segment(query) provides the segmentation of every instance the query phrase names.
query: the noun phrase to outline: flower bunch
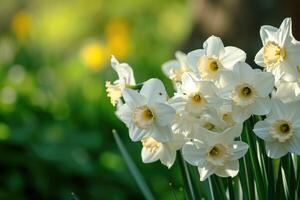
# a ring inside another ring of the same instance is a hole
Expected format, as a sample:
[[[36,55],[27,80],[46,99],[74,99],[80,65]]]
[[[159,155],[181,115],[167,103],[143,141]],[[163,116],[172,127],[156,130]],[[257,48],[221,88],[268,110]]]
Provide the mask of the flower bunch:
[[[269,158],[279,158],[290,152],[299,156],[300,151],[300,42],[293,37],[291,27],[291,19],[287,18],[282,23],[280,27],[262,26],[260,32],[263,45],[255,57],[255,63],[261,67],[252,67],[246,63],[246,53],[237,47],[225,46],[219,37],[211,36],[203,44],[203,48],[192,51],[186,54],[178,51],[175,55],[176,59],[168,61],[162,65],[163,72],[172,82],[174,86],[174,94],[169,97],[163,84],[160,80],[153,78],[136,85],[131,67],[127,64],[119,63],[113,56],[112,65],[120,78],[112,84],[107,83],[107,89],[108,95],[117,106],[116,116],[125,123],[129,130],[129,135],[132,141],[140,141],[143,147],[141,155],[144,163],[159,161],[170,169],[176,158],[176,153],[179,149],[184,160],[193,166],[197,166],[201,182],[213,174],[223,177],[235,177],[239,171],[239,161],[249,150],[263,155],[264,151],[258,147],[259,140],[250,140],[250,134],[255,133],[257,137],[265,141],[265,145],[260,140],[260,144],[265,146],[265,152]],[[257,156],[261,159],[262,155]]]

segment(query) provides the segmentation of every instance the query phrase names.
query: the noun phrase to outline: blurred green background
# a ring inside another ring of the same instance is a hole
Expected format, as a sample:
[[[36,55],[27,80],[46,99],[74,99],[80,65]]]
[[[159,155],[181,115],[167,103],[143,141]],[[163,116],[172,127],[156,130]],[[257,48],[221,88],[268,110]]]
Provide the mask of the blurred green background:
[[[142,195],[130,174],[121,156],[111,133],[112,128],[117,129],[137,164],[147,174],[146,181],[151,183],[151,188],[163,198],[170,198],[170,181],[179,189],[177,174],[178,170],[168,170],[158,164],[143,166],[140,156],[141,143],[130,143],[125,126],[114,115],[114,108],[106,96],[105,87],[105,80],[115,80],[117,76],[110,66],[110,55],[114,54],[120,61],[131,63],[138,81],[143,81],[151,76],[164,78],[159,67],[166,59],[171,58],[174,50],[187,36],[191,28],[191,15],[185,1],[174,1],[168,0],[157,2],[151,0],[141,1],[93,0],[95,1],[77,0],[64,1],[58,0],[33,0],[27,1],[1,0],[0,7],[0,136],[0,199],[73,199],[71,192],[75,193],[79,199],[143,199]]]
[[[110,55],[114,54],[120,61],[129,63],[134,69],[136,80],[140,82],[152,77],[162,78],[171,93],[171,83],[161,74],[160,65],[172,57],[175,50],[180,49],[186,51],[201,47],[204,40],[211,34],[222,36],[226,45],[234,45],[249,51],[250,61],[261,46],[258,31],[261,24],[272,24],[278,26],[284,17],[292,16],[296,27],[295,32],[299,35],[298,1],[281,2],[272,0],[264,1],[255,0],[242,2],[237,0],[193,0],[189,1],[181,0],[88,0],[0,0],[0,170],[0,199],[74,199],[72,192],[80,199],[144,199],[121,156],[111,133],[111,129],[116,129],[155,195],[159,199],[172,199],[174,191],[180,200],[182,196],[182,182],[177,164],[170,170],[158,163],[143,165],[140,156],[141,144],[129,141],[126,127],[114,115],[114,108],[106,96],[105,87],[105,80],[114,81],[117,76],[110,66]]]

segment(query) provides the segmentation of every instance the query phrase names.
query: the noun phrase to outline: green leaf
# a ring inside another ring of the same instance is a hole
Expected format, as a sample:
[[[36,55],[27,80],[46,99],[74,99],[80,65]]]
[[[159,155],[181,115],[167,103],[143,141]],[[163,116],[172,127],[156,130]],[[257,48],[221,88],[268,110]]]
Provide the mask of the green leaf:
[[[285,186],[286,192],[289,199],[295,199],[296,184],[296,180],[294,167],[292,158],[290,153],[281,158],[282,162],[282,167],[284,171],[283,181]]]
[[[187,194],[189,200],[190,199],[195,200],[196,198],[194,188],[192,182],[191,176],[186,163],[182,157],[182,155],[180,154],[178,155],[179,159],[179,164],[182,176],[184,183],[185,190]]]
[[[263,167],[259,165],[258,157],[256,149],[256,139],[254,133],[252,132],[253,126],[254,123],[251,120],[251,118],[244,123],[244,124],[246,139],[246,141],[249,145],[250,146],[249,151],[251,161],[251,165],[252,169],[248,169],[248,170],[252,170],[254,175],[256,186],[257,192],[260,200],[261,199],[265,199],[266,188],[266,184],[265,182],[266,178],[263,177],[262,168]]]
[[[129,170],[137,183],[144,196],[147,200],[154,200],[154,197],[145,181],[143,177],[134,163],[126,149],[122,141],[115,130],[113,130],[113,135],[115,139],[119,149],[127,165]]]

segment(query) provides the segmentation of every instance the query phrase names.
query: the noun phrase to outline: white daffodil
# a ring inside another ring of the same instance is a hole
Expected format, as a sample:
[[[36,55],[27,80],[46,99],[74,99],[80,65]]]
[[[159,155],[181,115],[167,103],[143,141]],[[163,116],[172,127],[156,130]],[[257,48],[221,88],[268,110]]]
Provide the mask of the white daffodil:
[[[181,134],[185,136],[191,136],[194,132],[198,130],[199,119],[188,112],[186,111],[181,111],[176,113],[176,116],[171,125],[171,126],[173,133],[177,134]]]
[[[271,112],[265,120],[257,122],[254,127],[254,133],[259,137],[265,141],[265,145],[266,151],[268,156],[272,158],[279,158],[283,156],[289,152],[294,153],[300,156],[300,110],[299,101],[285,104],[278,99],[274,99],[271,104],[272,106]]]
[[[164,86],[162,82],[158,79],[150,79],[144,83],[140,91],[140,93],[136,91],[131,89],[125,88],[122,94],[125,102],[126,103],[122,105],[117,109],[116,114],[129,128],[129,134],[130,138],[134,141],[139,141],[146,137],[151,137],[160,142],[165,142],[170,141],[172,137],[172,133],[170,127],[171,122],[175,116],[176,112],[171,106],[167,104],[167,94]]]
[[[197,138],[183,145],[182,152],[183,157],[186,161],[192,165],[197,166],[200,176],[200,180],[203,181],[211,175],[215,174],[222,177],[232,177],[236,176],[239,170],[239,163],[238,159],[244,156],[248,149],[248,145],[241,141],[234,141],[234,138],[238,135],[240,135],[242,130],[240,126],[234,126],[234,127],[227,129],[223,132],[219,133],[212,132],[206,129],[201,129],[201,140],[197,139]]]
[[[214,109],[210,109],[202,114],[199,120],[199,121],[198,125],[201,126],[201,127],[214,132],[222,132],[229,127],[227,123],[221,117],[218,112]]]
[[[195,115],[199,115],[201,112],[210,107],[216,106],[220,103],[220,99],[216,94],[216,89],[213,83],[209,81],[201,81],[196,79],[192,74],[188,73],[184,73],[182,76],[182,83],[180,92],[175,93],[174,97],[170,99],[170,104],[175,107],[175,108],[177,112],[184,111],[184,110]]]
[[[232,112],[232,106],[227,104],[224,104],[217,108],[217,112],[219,117],[220,118],[226,123],[227,127],[231,127],[235,125],[236,125],[237,122],[234,120]]]
[[[116,71],[118,75],[118,79],[116,80],[112,83],[108,81],[106,83],[106,88],[107,96],[110,97],[112,103],[114,107],[118,102],[119,101],[121,96],[122,96],[122,91],[126,88],[127,84],[129,86],[133,86],[136,84],[132,68],[126,63],[119,63],[117,59],[113,56],[112,56],[111,60],[111,64],[112,68]]]
[[[232,113],[235,120],[239,122],[243,122],[251,116],[251,114],[260,115],[264,115],[270,112],[270,99],[268,95],[270,94],[274,87],[274,78],[272,74],[268,72],[263,72],[258,69],[253,69],[247,64],[243,62],[238,62],[234,67],[232,71],[224,73],[220,78],[220,95],[224,98],[232,101]]]
[[[190,70],[187,65],[187,55],[182,52],[178,51],[175,54],[176,60],[171,60],[166,62],[162,65],[162,69],[165,75],[173,81],[174,83],[181,82],[181,78],[184,72],[186,72],[190,71]]]
[[[171,141],[169,142],[159,142],[153,138],[152,137],[148,137],[144,139],[141,141],[143,146],[141,154],[142,160],[145,163],[151,163],[160,160],[161,163],[169,168],[174,164],[176,157],[176,151],[180,149],[182,146],[187,140],[183,135],[179,134],[174,134]]]
[[[245,52],[238,48],[230,46],[224,47],[222,40],[218,37],[214,36],[211,36],[204,42],[203,47],[204,49],[195,50],[187,54],[187,59],[188,63],[192,70],[194,72],[199,75],[202,80],[208,80],[212,81],[217,82],[220,74],[222,71],[230,69],[234,66],[234,64],[240,61],[245,61],[246,57]]]
[[[266,71],[270,71],[274,74],[276,82],[281,78],[287,81],[292,81],[296,80],[298,76],[297,67],[300,63],[300,42],[296,41],[292,34],[292,22],[290,18],[286,18],[282,23],[279,28],[274,28],[276,27],[266,25],[261,27],[260,31],[260,35],[262,40],[263,46],[256,55],[255,60],[256,64],[265,67]]]

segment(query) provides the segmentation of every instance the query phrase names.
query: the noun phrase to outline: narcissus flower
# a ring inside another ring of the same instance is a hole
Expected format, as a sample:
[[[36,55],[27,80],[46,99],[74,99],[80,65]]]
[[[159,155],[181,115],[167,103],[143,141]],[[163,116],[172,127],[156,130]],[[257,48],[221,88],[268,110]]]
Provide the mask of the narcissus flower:
[[[182,81],[181,90],[174,95],[174,96],[170,102],[176,102],[172,104],[176,107],[177,112],[178,111],[185,110],[190,113],[197,115],[199,114],[206,109],[211,106],[216,106],[219,102],[220,104],[220,99],[216,94],[216,89],[213,83],[209,81],[201,81],[196,79],[192,74],[188,73],[184,73],[182,76]]]
[[[172,60],[168,61],[162,65],[162,69],[165,75],[169,78],[175,83],[181,82],[181,80],[183,73],[190,71],[190,70],[187,65],[187,56],[183,52],[177,51],[175,54],[176,60]]]
[[[266,71],[270,71],[274,74],[276,82],[281,78],[287,81],[295,81],[298,77],[297,67],[300,63],[300,42],[296,41],[292,34],[292,22],[290,18],[286,18],[282,23],[279,28],[267,25],[261,27],[260,34],[262,40],[263,46],[256,55],[255,60],[256,64],[265,67]]]
[[[170,122],[174,119],[176,112],[171,106],[167,104],[167,94],[165,88],[163,84],[160,80],[156,79],[149,79],[148,81],[144,82],[143,86],[139,92],[131,89],[125,88],[122,94],[125,104],[122,105],[117,109],[116,114],[129,128],[129,134],[130,138],[134,141],[139,141],[147,137],[151,137],[157,141],[162,142],[169,142],[172,138],[172,133],[170,127]]]
[[[239,170],[239,163],[238,159],[244,156],[248,149],[248,145],[241,141],[234,141],[234,138],[241,134],[242,128],[241,126],[235,126],[232,128],[226,129],[223,133],[218,133],[212,132],[206,129],[202,129],[193,141],[188,142],[183,145],[182,152],[183,157],[186,161],[192,165],[197,166],[200,176],[200,180],[203,181],[211,175],[215,174],[222,177],[232,177],[236,176]]]
[[[176,151],[180,149],[182,146],[187,140],[182,134],[174,134],[171,141],[169,142],[159,142],[153,138],[152,137],[148,137],[144,139],[141,141],[143,146],[141,154],[142,158],[143,163],[151,163],[160,160],[161,163],[169,168],[174,164],[176,157]]]
[[[298,155],[300,154],[300,112],[299,101],[285,104],[280,101],[281,100],[274,99],[271,104],[272,108],[270,113],[265,120],[256,123],[253,130],[256,135],[265,141],[265,146],[267,155],[272,158],[279,158],[283,156],[289,152],[294,153]]]
[[[193,52],[188,53],[187,57],[188,63],[192,70],[203,80],[208,80],[216,82],[219,78],[220,73],[225,70],[232,69],[235,63],[241,61],[245,61],[246,57],[245,52],[238,48],[230,46],[224,47],[222,40],[218,37],[214,36],[211,36],[204,42],[203,47],[205,49],[200,49],[192,51]]]
[[[118,102],[121,96],[122,96],[122,92],[125,88],[127,86],[133,86],[136,84],[132,68],[126,63],[119,63],[117,59],[113,56],[112,56],[111,60],[111,64],[112,68],[116,71],[118,75],[118,79],[116,80],[112,83],[108,81],[106,82],[106,86],[107,96],[110,97],[111,101],[111,103],[115,106]]]
[[[247,64],[243,62],[239,62],[233,68],[232,72],[227,72],[222,75],[220,79],[220,95],[224,98],[232,101],[232,113],[235,120],[239,122],[243,122],[251,116],[251,114],[262,115],[268,114],[270,110],[270,99],[268,95],[270,94],[274,87],[274,78],[272,74],[268,72],[263,72],[258,69],[253,69]]]

